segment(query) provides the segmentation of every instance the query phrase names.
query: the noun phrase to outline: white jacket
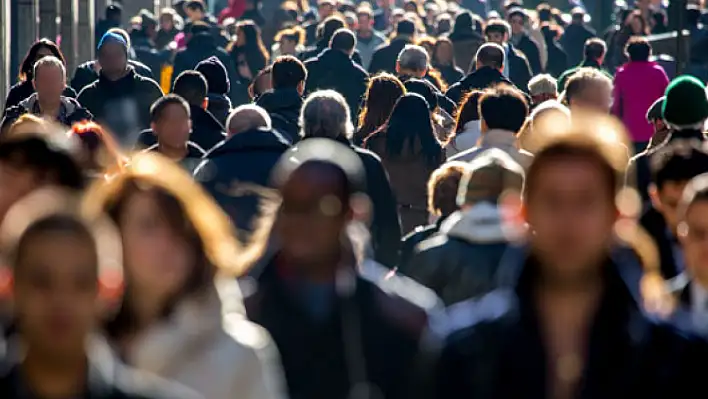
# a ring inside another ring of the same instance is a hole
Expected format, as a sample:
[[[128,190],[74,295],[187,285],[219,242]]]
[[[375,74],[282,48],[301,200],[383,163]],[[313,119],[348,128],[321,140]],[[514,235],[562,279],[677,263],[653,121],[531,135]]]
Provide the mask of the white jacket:
[[[463,127],[463,131],[456,134],[453,140],[452,139],[445,148],[447,159],[449,159],[457,154],[475,147],[481,135],[481,121],[476,120],[467,122]]]
[[[527,169],[533,158],[532,154],[522,149],[518,148],[516,135],[514,132],[497,129],[493,129],[482,134],[479,144],[480,145],[459,153],[452,157],[448,157],[447,161],[457,161],[470,162],[485,150],[491,148],[497,148],[502,150],[508,154],[525,169]]]
[[[269,334],[261,327],[246,319],[240,292],[237,281],[220,282],[202,298],[187,301],[178,305],[172,316],[164,322],[154,326],[137,337],[129,350],[127,362],[136,368],[177,382],[196,391],[207,399],[267,399],[284,398],[284,382],[277,350]]]

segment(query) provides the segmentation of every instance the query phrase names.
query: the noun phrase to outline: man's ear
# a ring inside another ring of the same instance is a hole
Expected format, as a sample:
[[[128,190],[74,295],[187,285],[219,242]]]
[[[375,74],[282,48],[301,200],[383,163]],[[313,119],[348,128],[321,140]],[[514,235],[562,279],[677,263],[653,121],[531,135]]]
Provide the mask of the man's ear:
[[[33,77],[31,81],[33,89],[36,91],[36,83]]]
[[[151,122],[150,125],[150,127],[152,131],[153,135],[157,136],[155,126],[156,128],[156,126],[155,122]]]
[[[652,205],[656,210],[661,210],[662,206],[661,199],[660,199],[658,187],[653,183],[652,182],[649,186],[648,191]]]
[[[298,93],[302,96],[304,94],[305,90],[305,81],[302,81],[298,83],[297,88]]]
[[[400,65],[398,61],[396,61],[396,64],[395,68],[396,74],[400,75]]]
[[[207,110],[209,103],[209,99],[205,97],[202,104],[202,108],[205,110]]]

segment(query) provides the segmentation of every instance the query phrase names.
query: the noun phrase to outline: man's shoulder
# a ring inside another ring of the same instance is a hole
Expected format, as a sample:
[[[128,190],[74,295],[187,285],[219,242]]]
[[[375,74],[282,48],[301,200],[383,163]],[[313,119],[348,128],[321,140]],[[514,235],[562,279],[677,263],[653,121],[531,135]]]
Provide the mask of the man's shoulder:
[[[118,365],[112,385],[115,397],[123,399],[202,399],[201,395],[180,385],[149,374],[138,371],[122,365]]]
[[[445,330],[438,332],[447,338],[448,344],[454,345],[481,337],[486,332],[490,329],[494,330],[493,336],[506,324],[514,319],[518,309],[518,299],[513,290],[504,288],[487,293],[480,297],[473,298],[451,305],[447,309],[447,317]]]

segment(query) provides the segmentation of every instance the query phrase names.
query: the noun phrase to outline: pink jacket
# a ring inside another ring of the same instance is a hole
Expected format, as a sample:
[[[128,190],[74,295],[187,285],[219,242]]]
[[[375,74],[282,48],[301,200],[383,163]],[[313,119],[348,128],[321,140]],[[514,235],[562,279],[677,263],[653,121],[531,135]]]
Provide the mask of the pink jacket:
[[[650,106],[659,98],[664,95],[665,90],[669,82],[668,78],[663,68],[654,62],[642,61],[632,61],[619,68],[616,73],[614,81],[614,87],[612,113],[621,119],[628,131],[631,138],[634,142],[648,142],[653,134],[653,128],[646,120],[646,114]]]

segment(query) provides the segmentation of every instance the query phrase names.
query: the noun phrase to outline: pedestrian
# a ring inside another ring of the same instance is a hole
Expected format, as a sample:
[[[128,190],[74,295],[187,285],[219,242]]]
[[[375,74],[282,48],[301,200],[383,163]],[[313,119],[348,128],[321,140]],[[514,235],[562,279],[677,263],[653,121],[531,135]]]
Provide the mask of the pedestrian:
[[[470,12],[462,12],[455,17],[455,22],[452,30],[447,37],[453,44],[455,59],[459,68],[465,73],[472,71],[472,64],[474,60],[474,56],[477,52],[479,48],[485,41],[483,36],[477,29],[478,22]],[[451,85],[456,82],[447,82]]]
[[[506,16],[511,28],[511,35],[510,39],[516,48],[524,54],[528,61],[533,76],[543,73],[540,50],[540,44],[535,41],[526,31],[526,26],[528,22],[528,16],[523,8],[512,8]]]
[[[229,216],[243,241],[247,242],[248,236],[258,229],[258,222],[273,197],[271,191],[275,189],[271,178],[272,170],[284,152],[290,147],[290,143],[273,129],[270,117],[264,109],[256,105],[247,104],[237,107],[230,115],[227,124],[227,138],[208,152],[194,173],[195,179],[200,182]]]
[[[572,16],[571,23],[565,29],[560,39],[560,43],[567,55],[567,59],[568,65],[579,65],[583,60],[587,60],[587,53],[584,48],[590,38],[591,39],[597,36],[594,30],[585,23],[586,12],[581,8],[577,7],[572,10]],[[564,89],[561,86],[560,90]]]
[[[289,56],[280,56],[274,63],[272,67],[271,78],[273,89],[261,94],[257,99],[256,104],[268,111],[272,121],[273,127],[277,131],[291,143],[299,142],[299,117],[303,102],[302,98],[305,88],[308,72],[303,63],[295,57]]]
[[[456,64],[454,49],[451,40],[445,37],[441,37],[437,39],[434,47],[432,57],[432,66],[440,72],[443,79],[448,87],[461,80],[465,75],[464,71]]]
[[[170,8],[165,8],[161,10],[159,17],[159,28],[156,33],[155,43],[155,47],[159,50],[166,48],[171,43],[175,40],[175,36],[182,31],[183,25],[184,22],[174,9]]]
[[[209,25],[203,22],[194,22],[189,32],[187,43],[185,48],[178,51],[174,58],[172,78],[172,84],[182,72],[195,69],[199,63],[211,57],[217,57],[227,71],[227,76],[233,77],[237,76],[235,64],[233,60],[225,50],[217,45]]]
[[[265,327],[272,336],[280,352],[290,398],[334,398],[357,397],[359,393],[395,399],[417,397],[429,376],[429,366],[423,361],[429,347],[423,336],[439,303],[430,291],[405,278],[398,276],[384,277],[388,271],[365,257],[356,255],[356,236],[348,234],[364,184],[364,171],[359,158],[351,149],[330,139],[307,139],[283,156],[276,173],[282,195],[282,205],[272,234],[279,244],[273,255],[266,258],[254,294],[245,301],[249,319]]]
[[[455,127],[454,132],[448,139],[445,148],[447,158],[451,158],[460,153],[468,150],[478,145],[478,142],[481,136],[481,122],[479,112],[479,100],[485,92],[478,90],[472,90],[465,95],[460,104]]]
[[[476,69],[472,71],[464,78],[450,87],[446,93],[447,97],[460,106],[462,100],[466,93],[476,89],[481,90],[503,83],[513,85],[513,83],[503,75],[505,64],[505,56],[503,47],[494,43],[486,43],[480,47],[475,56],[475,60],[474,64]]]
[[[90,120],[94,117],[74,99],[63,95],[66,88],[66,73],[64,65],[61,60],[53,56],[45,56],[35,63],[32,74],[32,82],[35,92],[15,106],[6,110],[5,116],[0,124],[0,131],[4,130],[22,115],[27,113],[40,116],[48,120],[57,122],[66,126],[70,126],[74,123],[86,120]]]
[[[555,78],[559,78],[568,67],[567,55],[566,52],[559,43],[560,31],[558,27],[547,24],[541,26],[541,31],[546,45],[547,53],[547,57],[546,72]]]
[[[406,93],[406,89],[396,76],[386,73],[381,73],[372,77],[369,81],[367,92],[364,99],[362,109],[359,115],[359,123],[358,128],[352,139],[355,145],[361,146],[366,138],[371,134],[381,128],[386,122],[390,116],[394,106],[400,97]]]
[[[232,42],[230,52],[232,63],[236,68],[237,80],[243,84],[248,85],[259,72],[269,64],[269,55],[263,42],[260,28],[252,21],[248,20],[237,23],[236,41]]]
[[[211,35],[214,41],[212,42],[218,47],[224,48],[228,45],[228,40],[222,33],[222,31],[215,18],[207,12],[206,6],[203,0],[189,0],[184,2],[183,9],[189,21],[185,25],[184,32],[188,35],[192,33],[192,30],[195,24],[206,24]]]
[[[412,20],[404,19],[397,23],[395,36],[391,39],[390,43],[381,45],[375,51],[372,57],[368,70],[372,74],[379,72],[395,73],[395,68],[398,57],[400,53],[406,45],[413,43],[416,31],[415,24]]]
[[[569,77],[562,98],[562,102],[574,113],[594,112],[606,114],[610,113],[612,105],[613,82],[606,74],[593,68],[583,67]]]
[[[529,113],[525,97],[521,92],[512,87],[498,86],[493,89],[489,89],[478,99],[481,124],[481,134],[478,145],[468,150],[461,152],[450,158],[449,160],[470,162],[489,148],[498,148],[510,155],[515,161],[525,168],[530,164],[533,156],[524,150],[519,149],[517,135],[523,126]]]
[[[445,160],[444,152],[436,137],[427,102],[422,96],[412,93],[407,93],[398,100],[386,125],[370,135],[365,141],[364,146],[377,154],[380,158],[391,180],[391,185],[398,204],[398,212],[401,219],[401,232],[406,235],[417,226],[427,224],[429,219],[427,208],[427,190],[426,185],[431,175]]]
[[[329,48],[331,40],[335,32],[346,27],[346,23],[343,18],[337,15],[333,15],[326,18],[320,22],[317,28],[317,33],[315,45],[307,47],[298,57],[304,62],[312,58],[317,57],[320,53]]]
[[[504,50],[505,57],[504,68],[502,72],[512,83],[521,90],[525,91],[533,74],[527,58],[509,41],[511,30],[508,24],[502,20],[492,20],[487,23],[484,32],[487,42],[495,43],[501,46]]]
[[[233,277],[243,274],[248,266],[250,257],[261,251],[254,247],[250,249],[241,245],[235,240],[230,222],[217,205],[186,172],[162,156],[151,153],[135,155],[123,172],[108,181],[96,183],[84,199],[84,213],[92,219],[106,213],[119,230],[123,244],[126,293],[119,304],[117,313],[104,324],[107,339],[126,363],[142,371],[181,383],[207,398],[232,398],[235,391],[242,398],[282,398],[276,350],[267,332],[245,319],[238,284]]]
[[[207,111],[213,115],[222,125],[226,125],[226,120],[232,109],[232,103],[229,96],[232,90],[228,72],[221,60],[218,57],[212,56],[196,64],[195,70],[203,75],[207,82],[208,91],[207,98],[208,100]],[[240,87],[235,90],[243,91],[243,87],[239,84]]]
[[[65,59],[59,47],[53,42],[47,39],[40,39],[31,46],[22,62],[20,66],[20,71],[19,82],[10,88],[5,100],[5,108],[3,114],[4,117],[8,109],[19,104],[35,92],[34,84],[32,85],[34,65],[42,58],[48,56],[52,56],[58,59],[66,67]],[[65,86],[61,95],[71,98],[76,98],[76,92],[70,87]]]
[[[603,69],[602,65],[604,64],[607,51],[606,45],[604,41],[598,38],[591,38],[584,45],[582,62],[562,73],[558,79],[558,91],[561,92],[565,91],[568,79],[573,75],[581,68],[593,68],[605,73],[608,77],[612,77]]]
[[[357,10],[357,27],[356,32],[357,44],[356,48],[362,59],[362,67],[368,70],[375,50],[386,42],[386,38],[374,28],[375,21],[374,12],[368,3],[362,3]]]
[[[118,142],[123,146],[131,146],[141,130],[149,127],[150,119],[150,105],[164,94],[155,81],[137,74],[134,68],[128,64],[128,45],[124,38],[119,35],[108,32],[98,44],[98,61],[101,66],[98,80],[83,88],[77,99],[82,106],[92,113],[98,122],[106,126],[116,137]]]

